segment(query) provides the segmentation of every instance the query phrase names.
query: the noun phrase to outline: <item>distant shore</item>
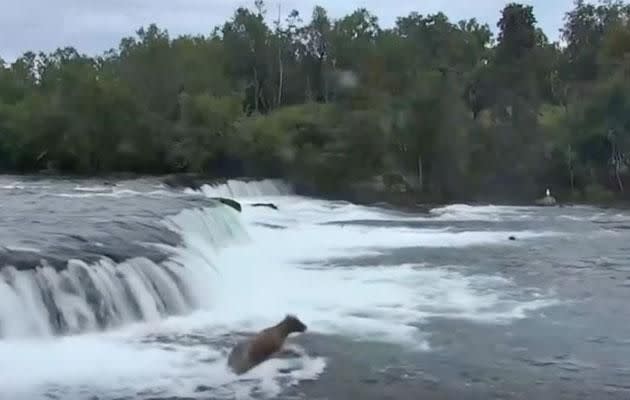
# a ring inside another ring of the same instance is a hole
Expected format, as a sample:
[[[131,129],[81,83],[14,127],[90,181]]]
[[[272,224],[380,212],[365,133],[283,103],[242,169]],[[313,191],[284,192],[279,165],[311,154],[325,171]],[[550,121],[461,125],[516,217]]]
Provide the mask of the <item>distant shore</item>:
[[[101,174],[35,173],[1,172],[0,177],[8,177],[27,180],[41,180],[45,179],[58,180],[102,180],[106,184],[124,180],[149,179],[157,180],[172,188],[193,189],[198,189],[205,184],[220,184],[229,180],[252,181],[267,179],[276,179],[287,182],[295,189],[294,193],[298,195],[334,201],[346,201],[360,205],[390,208],[405,212],[426,213],[435,208],[455,204],[484,205],[515,206],[536,206],[534,198],[515,199],[504,195],[486,195],[483,199],[473,196],[466,198],[446,200],[431,195],[412,192],[405,192],[399,193],[362,190],[347,190],[328,192],[278,177],[250,176],[246,177],[230,176],[220,176],[209,174],[183,173],[159,174],[145,174],[129,172],[105,173]],[[630,201],[617,198],[605,201],[600,201],[585,199],[568,199],[562,195],[557,198],[559,204],[555,207],[589,206],[618,209],[630,209]]]

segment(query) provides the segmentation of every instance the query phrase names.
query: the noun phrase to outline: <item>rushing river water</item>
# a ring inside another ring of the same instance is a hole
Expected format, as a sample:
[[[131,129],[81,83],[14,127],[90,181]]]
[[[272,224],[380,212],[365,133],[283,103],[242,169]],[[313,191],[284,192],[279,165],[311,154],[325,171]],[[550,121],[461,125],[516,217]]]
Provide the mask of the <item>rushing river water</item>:
[[[416,214],[294,196],[287,186],[275,181],[233,182],[196,191],[168,189],[155,180],[103,182],[2,177],[0,181],[0,400],[57,399],[61,400],[236,399],[630,399],[630,213],[586,207],[543,208],[454,205]],[[244,335],[278,322],[286,313],[294,313],[309,326],[307,333],[288,339],[291,356],[275,358],[240,377],[228,371],[225,359],[232,345]],[[233,197],[243,203],[241,213],[209,198],[217,196]],[[252,206],[260,202],[277,204],[278,209]]]

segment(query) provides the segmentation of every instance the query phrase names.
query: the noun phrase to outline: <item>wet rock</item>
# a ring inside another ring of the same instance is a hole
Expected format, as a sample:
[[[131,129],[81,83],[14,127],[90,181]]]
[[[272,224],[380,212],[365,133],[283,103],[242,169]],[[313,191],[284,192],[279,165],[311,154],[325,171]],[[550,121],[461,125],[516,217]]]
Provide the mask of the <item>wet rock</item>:
[[[174,175],[169,175],[163,178],[162,182],[166,185],[173,188],[189,188],[195,190],[199,190],[203,184],[203,183],[196,174],[172,174]]]
[[[385,173],[385,174],[373,176],[371,179],[355,183],[353,186],[357,191],[366,190],[379,193],[405,193],[413,191],[413,185],[411,185],[406,177],[401,174],[395,173]]]
[[[272,229],[282,230],[283,229],[287,229],[287,227],[285,226],[278,225],[274,224],[260,223],[255,223],[255,225],[256,225]]]
[[[547,188],[545,197],[544,197],[535,201],[538,206],[548,206],[546,207],[552,206],[556,206],[557,204],[556,198],[552,196],[550,190],[548,189]]]
[[[275,204],[271,203],[256,203],[252,204],[252,207],[265,207],[270,208],[276,210],[278,210],[278,208]]]
[[[546,196],[546,197],[536,200],[536,204],[539,206],[547,206],[545,207],[556,206],[557,204],[557,200],[552,196]]]
[[[237,211],[240,212],[242,211],[242,207],[240,203],[232,199],[217,197],[213,198],[213,199],[218,201],[230,207],[231,207]]]

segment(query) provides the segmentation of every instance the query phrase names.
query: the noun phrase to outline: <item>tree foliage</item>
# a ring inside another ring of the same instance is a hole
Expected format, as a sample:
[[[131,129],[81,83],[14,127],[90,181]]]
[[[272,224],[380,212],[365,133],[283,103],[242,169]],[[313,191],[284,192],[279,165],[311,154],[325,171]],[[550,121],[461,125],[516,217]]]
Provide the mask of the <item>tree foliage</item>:
[[[630,4],[609,0],[593,4],[578,0],[566,15],[560,43],[551,43],[537,25],[534,7],[510,2],[501,10],[496,41],[489,27],[473,19],[453,22],[442,13],[402,15],[391,28],[381,28],[377,17],[364,7],[336,20],[319,6],[305,19],[295,10],[269,24],[271,13],[262,0],[255,1],[253,9],[238,8],[230,19],[207,35],[171,37],[168,32],[152,24],[121,40],[118,48],[93,57],[78,53],[73,47],[61,48],[49,54],[28,52],[10,64],[0,59],[0,168],[8,171],[31,172],[45,170],[87,174],[129,171],[148,173],[187,171],[224,175],[280,176],[330,192],[378,176],[400,176],[414,191],[450,199],[486,196],[529,196],[541,193],[548,185],[572,195],[592,192],[594,187],[624,195],[628,190],[630,140]]]

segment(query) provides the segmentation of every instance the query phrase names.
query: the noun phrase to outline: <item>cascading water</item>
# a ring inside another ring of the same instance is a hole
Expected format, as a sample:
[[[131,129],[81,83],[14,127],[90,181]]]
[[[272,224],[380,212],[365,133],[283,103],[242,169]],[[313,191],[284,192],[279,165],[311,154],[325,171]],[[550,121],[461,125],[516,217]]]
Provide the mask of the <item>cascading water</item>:
[[[229,197],[242,198],[268,196],[284,196],[292,194],[292,189],[290,185],[280,180],[272,179],[250,182],[246,181],[229,179],[222,183],[202,185],[201,192],[208,197]],[[188,188],[187,193],[197,193],[197,191]]]
[[[156,262],[141,256],[130,258],[118,263],[106,257],[101,257],[97,262],[87,263],[78,259],[69,259],[65,268],[58,270],[45,263],[32,269],[19,270],[7,264],[0,271],[0,338],[18,338],[48,336],[58,333],[77,333],[111,328],[137,321],[152,321],[171,315],[183,315],[193,310],[210,306],[210,283],[215,277],[216,272],[210,254],[231,243],[246,239],[246,233],[240,225],[236,211],[217,202],[213,207],[186,209],[175,215],[166,217],[162,223],[171,230],[181,235],[183,231],[181,246],[170,246],[158,243],[145,245],[157,247],[170,255],[162,261]]]
[[[455,205],[418,214],[294,196],[288,186],[273,180],[258,182],[229,181],[204,186],[199,190],[166,189],[157,182],[118,182],[113,186],[57,181],[35,187],[31,181],[3,182],[0,176],[0,291],[0,398],[94,400],[139,400],[310,398],[341,399],[367,385],[374,390],[394,376],[409,379],[392,385],[402,399],[416,396],[408,391],[425,384],[428,371],[447,386],[454,382],[468,385],[464,378],[480,371],[490,377],[513,368],[517,389],[521,383],[523,348],[537,350],[528,335],[544,336],[538,350],[548,351],[547,340],[564,347],[567,326],[581,326],[583,313],[557,313],[563,302],[555,288],[558,282],[579,294],[611,282],[622,283],[622,268],[613,281],[600,270],[587,269],[590,278],[602,274],[597,286],[585,287],[577,269],[599,262],[623,268],[627,253],[617,251],[628,243],[615,227],[628,222],[608,213],[575,208],[550,209]],[[310,326],[306,334],[286,342],[292,352],[265,362],[245,376],[236,376],[226,368],[227,355],[237,339],[281,320],[286,313],[295,313]],[[230,197],[241,203],[242,212],[214,201],[213,197]],[[456,393],[436,392],[441,397],[463,398]],[[580,340],[576,335],[570,347],[580,350]],[[547,358],[538,354],[535,362],[548,364]],[[552,362],[574,362],[562,356]],[[605,261],[591,257],[608,253]],[[307,379],[316,381],[309,385],[298,385]],[[52,336],[60,332],[81,334]],[[514,379],[508,372],[499,378]]]

